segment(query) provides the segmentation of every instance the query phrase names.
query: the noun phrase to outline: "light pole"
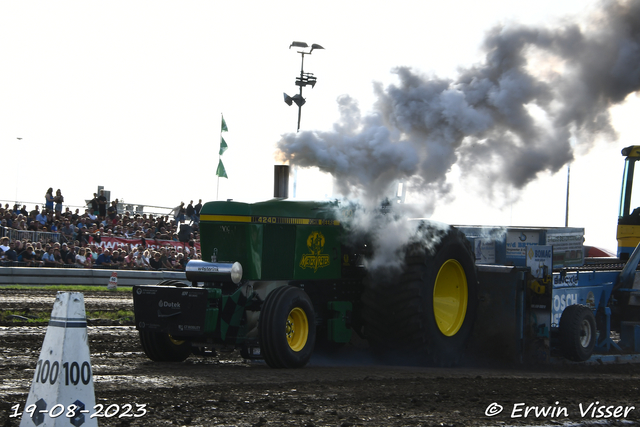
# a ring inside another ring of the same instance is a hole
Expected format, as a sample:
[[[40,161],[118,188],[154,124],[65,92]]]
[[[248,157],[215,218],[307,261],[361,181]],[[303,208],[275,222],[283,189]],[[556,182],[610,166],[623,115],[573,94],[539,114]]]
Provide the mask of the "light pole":
[[[301,116],[301,109],[306,101],[302,96],[303,87],[309,85],[313,88],[315,85],[317,80],[312,73],[304,73],[304,56],[312,53],[314,49],[324,49],[323,47],[317,44],[312,44],[309,51],[302,50],[297,52],[301,54],[301,63],[300,76],[296,78],[295,85],[299,86],[299,93],[291,97],[284,92],[284,100],[290,107],[294,101],[298,108],[298,114],[297,127],[296,131],[298,132],[300,128]],[[294,165],[293,194],[294,199],[297,194],[297,167]],[[304,49],[309,48],[308,44],[304,42],[294,41],[288,48],[295,47]]]
[[[301,54],[301,63],[300,76],[296,78],[295,85],[299,87],[299,93],[291,97],[284,92],[284,100],[290,107],[294,101],[298,108],[297,132],[300,128],[301,114],[301,109],[306,101],[302,96],[303,87],[309,85],[313,88],[315,85],[317,80],[312,73],[304,73],[304,56],[312,53],[314,49],[324,49],[323,47],[317,44],[312,44],[309,51],[302,50],[297,52]],[[288,48],[295,47],[305,49],[309,47],[307,43],[303,42],[294,41]]]

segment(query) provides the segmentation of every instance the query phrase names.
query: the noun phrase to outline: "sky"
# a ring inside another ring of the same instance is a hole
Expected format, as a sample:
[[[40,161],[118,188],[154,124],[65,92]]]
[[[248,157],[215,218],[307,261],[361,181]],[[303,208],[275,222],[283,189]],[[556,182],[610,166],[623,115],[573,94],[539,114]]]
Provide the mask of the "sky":
[[[367,119],[381,119],[380,102],[394,103],[391,93],[402,85],[398,67],[408,70],[411,79],[455,81],[487,62],[486,41],[524,28],[553,29],[576,25],[587,33],[598,21],[601,2],[580,0],[542,0],[537,2],[508,0],[468,1],[278,1],[126,1],[96,2],[0,1],[0,137],[3,149],[3,182],[0,186],[0,201],[42,205],[47,188],[61,189],[67,204],[80,207],[101,185],[125,203],[169,207],[191,200],[234,200],[252,202],[273,197],[273,166],[281,161],[278,150],[304,138],[333,137],[348,126],[345,110]],[[428,170],[443,169],[433,182],[419,181],[423,189],[436,187],[437,198],[414,186],[408,197],[421,203],[428,198],[431,217],[450,224],[563,227],[568,173],[564,156],[554,156],[555,166],[535,172],[524,184],[496,186],[503,178],[482,151],[467,151],[464,165],[435,162]],[[636,93],[632,92],[607,109],[612,130],[592,137],[579,132],[561,143],[571,149],[569,226],[584,227],[588,244],[616,250],[615,232],[623,164],[620,149],[635,143],[634,121],[640,108]],[[296,197],[303,199],[334,198],[349,182],[349,176],[339,176],[337,182],[313,168],[298,167]],[[283,103],[283,91],[294,96],[301,58],[292,41],[322,44],[323,48],[305,56],[304,70],[317,78],[316,86],[303,88],[301,133],[296,136],[297,108]],[[222,114],[229,129],[222,135],[229,147],[222,157],[229,179],[216,178]],[[388,126],[391,137],[420,138],[398,125],[399,119],[391,113],[397,126]],[[552,73],[556,64],[543,61],[538,69]],[[382,166],[396,162],[395,157],[388,156]]]

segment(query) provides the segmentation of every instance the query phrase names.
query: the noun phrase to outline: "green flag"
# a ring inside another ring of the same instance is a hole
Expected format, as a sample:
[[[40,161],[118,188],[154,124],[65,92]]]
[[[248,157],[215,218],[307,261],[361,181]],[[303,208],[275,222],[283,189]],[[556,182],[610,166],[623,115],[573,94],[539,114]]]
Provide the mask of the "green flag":
[[[220,147],[219,151],[219,155],[221,155],[227,150],[228,146],[226,142],[222,136],[221,135]]]
[[[228,129],[225,121],[223,116],[221,116],[222,118],[221,127],[221,131],[228,131]]]
[[[221,160],[219,160],[219,163],[217,168],[216,175],[219,177],[228,178],[223,164]]]

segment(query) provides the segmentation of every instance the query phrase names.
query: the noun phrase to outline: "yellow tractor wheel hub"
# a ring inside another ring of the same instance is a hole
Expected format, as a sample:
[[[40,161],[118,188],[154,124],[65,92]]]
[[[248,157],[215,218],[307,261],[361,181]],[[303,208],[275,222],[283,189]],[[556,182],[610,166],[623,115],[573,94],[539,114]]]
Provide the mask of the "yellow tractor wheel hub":
[[[294,307],[289,314],[286,323],[286,335],[289,346],[293,351],[298,352],[304,348],[307,342],[309,331],[309,326],[308,319],[304,310],[298,307]]]
[[[448,259],[441,267],[436,277],[433,293],[433,309],[436,322],[439,329],[445,336],[454,336],[460,329],[464,321],[466,313],[468,301],[468,291],[466,275],[462,266],[456,259]]]

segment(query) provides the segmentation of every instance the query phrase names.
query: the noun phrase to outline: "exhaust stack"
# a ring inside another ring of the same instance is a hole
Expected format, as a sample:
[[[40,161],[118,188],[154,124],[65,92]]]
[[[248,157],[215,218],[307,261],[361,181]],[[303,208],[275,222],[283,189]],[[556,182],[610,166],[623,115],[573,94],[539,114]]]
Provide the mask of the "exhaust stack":
[[[284,199],[288,199],[289,175],[289,165],[274,165],[274,198]]]

